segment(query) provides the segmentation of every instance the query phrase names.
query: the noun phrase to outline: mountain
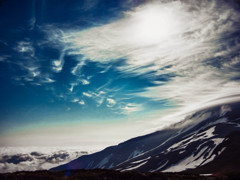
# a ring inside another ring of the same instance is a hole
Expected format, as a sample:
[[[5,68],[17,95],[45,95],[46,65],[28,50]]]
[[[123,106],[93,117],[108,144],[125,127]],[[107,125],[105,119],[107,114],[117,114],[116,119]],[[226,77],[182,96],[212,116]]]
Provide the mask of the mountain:
[[[125,161],[152,149],[159,145],[159,143],[162,143],[167,139],[169,138],[177,131],[169,129],[171,130],[166,130],[160,131],[147,135],[131,139],[127,141],[116,146],[112,146],[107,148],[102,151],[89,155],[85,155],[64,165],[51,169],[55,171],[55,170],[76,169],[90,169],[101,168],[110,169]]]
[[[82,156],[64,165],[51,169],[53,171],[76,169],[94,169],[98,168],[103,169],[113,169],[123,171],[133,170],[155,172],[178,172],[182,171],[208,173],[216,173],[222,171],[230,172],[234,170],[240,169],[238,163],[240,154],[238,138],[240,135],[240,102],[233,102],[235,103],[224,104],[200,110],[188,116],[181,122],[173,125],[167,129],[159,131],[143,136],[131,139],[116,146],[109,147],[99,152],[89,155]],[[233,167],[237,164],[236,168]]]
[[[214,153],[218,152],[219,150],[224,149],[224,151],[212,161],[202,166],[200,166],[194,169],[187,170],[187,172],[201,174],[206,173],[210,174],[214,173],[220,175],[233,172],[240,172],[240,163],[239,165],[240,159],[240,140],[239,142],[240,136],[240,131],[235,131],[237,132],[233,132],[227,136],[223,142],[217,147],[216,148]]]

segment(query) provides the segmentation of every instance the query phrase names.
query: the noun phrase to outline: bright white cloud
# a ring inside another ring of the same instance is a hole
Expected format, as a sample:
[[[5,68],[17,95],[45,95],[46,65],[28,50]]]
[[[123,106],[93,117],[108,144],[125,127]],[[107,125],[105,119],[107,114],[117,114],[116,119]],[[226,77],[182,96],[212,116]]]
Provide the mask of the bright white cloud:
[[[118,68],[124,73],[134,72],[140,75],[153,70],[157,72],[153,76],[172,73],[176,74],[169,83],[154,82],[160,86],[148,88],[144,92],[137,95],[158,99],[167,99],[178,105],[185,107],[192,106],[219,97],[238,93],[239,86],[239,82],[232,80],[236,73],[229,71],[225,73],[213,66],[206,65],[206,60],[214,57],[216,58],[228,55],[235,49],[239,49],[240,43],[236,42],[234,47],[229,47],[228,41],[220,41],[225,33],[230,33],[237,30],[233,23],[239,22],[240,16],[228,3],[223,3],[216,1],[192,1],[184,2],[180,1],[152,2],[152,1],[125,13],[125,17],[112,23],[97,27],[81,31],[71,30],[65,31],[62,35],[61,42],[67,46],[70,53],[77,55],[84,55],[85,59],[102,62],[109,62],[115,59],[123,58],[127,59],[127,64]],[[226,62],[225,67],[240,63],[239,57],[235,57],[230,62]],[[125,107],[129,112],[134,110],[134,108]],[[223,46],[228,48],[221,50]],[[152,65],[144,67],[142,65]],[[162,69],[167,66],[170,68]]]

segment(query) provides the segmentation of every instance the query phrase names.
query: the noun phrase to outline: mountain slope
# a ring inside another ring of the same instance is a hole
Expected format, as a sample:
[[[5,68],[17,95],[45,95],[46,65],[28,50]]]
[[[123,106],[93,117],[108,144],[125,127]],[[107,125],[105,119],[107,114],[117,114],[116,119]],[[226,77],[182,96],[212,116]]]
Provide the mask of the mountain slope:
[[[172,126],[168,129],[160,131],[144,136],[135,138],[120,144],[117,146],[110,147],[100,152],[91,155],[83,156],[67,164],[57,167],[51,170],[80,169],[82,168],[87,169],[101,168],[122,170],[120,171],[132,170],[156,172],[162,171],[167,172],[176,172],[203,167],[219,157],[228,148],[220,145],[226,142],[229,134],[236,131],[240,131],[240,103],[232,103],[209,108],[193,113],[192,115],[185,118],[185,120]]]
[[[194,169],[188,170],[187,171],[187,172],[194,173],[199,173],[197,174],[205,173],[212,174],[216,173],[219,175],[234,172],[232,171],[240,173],[240,163],[239,165],[240,159],[240,131],[235,131],[228,135],[226,139],[217,147],[216,148],[213,153],[217,154],[219,152],[222,150],[224,151],[217,157],[212,161],[204,165]]]
[[[154,172],[158,171],[171,172],[176,172],[183,171],[187,169],[193,169],[197,167],[202,166],[212,161],[224,151],[224,148],[215,150],[226,138],[227,140],[227,135],[234,131],[240,131],[240,120],[239,103],[235,103],[230,105],[225,105],[212,108],[198,112],[187,118],[196,120],[200,119],[204,119],[198,123],[185,127],[181,130],[177,134],[174,138],[168,140],[163,144],[139,156],[125,162],[115,167],[120,170],[130,170],[149,171]]]
[[[151,134],[135,138],[132,139],[120,144],[116,146],[112,146],[107,148],[102,151],[89,155],[85,155],[67,164],[52,169],[50,169],[56,171],[54,170],[76,169],[87,169],[102,168],[109,169],[114,167],[118,164],[122,162],[132,158],[157,146],[159,143],[163,142],[167,139],[174,134],[175,130],[164,130],[162,131],[156,132]]]

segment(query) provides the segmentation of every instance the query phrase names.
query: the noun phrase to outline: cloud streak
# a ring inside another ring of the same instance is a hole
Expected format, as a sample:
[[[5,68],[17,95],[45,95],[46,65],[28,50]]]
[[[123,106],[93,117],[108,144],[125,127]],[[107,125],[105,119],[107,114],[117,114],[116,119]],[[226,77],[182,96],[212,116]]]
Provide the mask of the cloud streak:
[[[238,71],[230,71],[240,63],[239,56],[236,52],[240,49],[240,42],[233,39],[230,35],[237,32],[240,18],[239,12],[234,9],[231,4],[221,1],[201,1],[197,2],[187,1],[168,1],[164,2],[152,1],[126,12],[124,18],[118,20],[112,23],[80,31],[70,29],[63,32],[61,38],[61,42],[64,46],[69,48],[69,52],[76,55],[83,55],[85,60],[100,62],[102,63],[111,62],[121,59],[125,59],[126,63],[117,67],[122,73],[128,74],[133,73],[140,76],[153,71],[149,78],[157,86],[145,88],[145,92],[136,93],[135,95],[161,100],[167,99],[179,106],[183,107],[187,107],[213,99],[238,93],[240,82],[235,80],[238,75]],[[164,75],[176,74],[167,82],[158,81],[153,77]],[[230,59],[230,54],[234,54],[235,53]],[[216,66],[220,63],[221,67]]]

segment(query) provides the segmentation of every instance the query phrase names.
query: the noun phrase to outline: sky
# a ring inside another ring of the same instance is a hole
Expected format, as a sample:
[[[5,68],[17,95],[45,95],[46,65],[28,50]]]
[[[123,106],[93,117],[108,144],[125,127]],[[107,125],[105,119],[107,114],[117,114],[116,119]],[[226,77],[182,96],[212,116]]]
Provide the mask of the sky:
[[[165,0],[69,0],[24,0],[20,1],[8,0],[2,0],[0,6],[0,146],[28,146],[39,145],[43,146],[74,145],[112,145],[136,136],[149,133],[166,127],[183,119],[182,115],[193,110],[229,100],[233,101],[239,99],[240,78],[240,1],[214,0],[210,1],[206,0],[195,1]]]

